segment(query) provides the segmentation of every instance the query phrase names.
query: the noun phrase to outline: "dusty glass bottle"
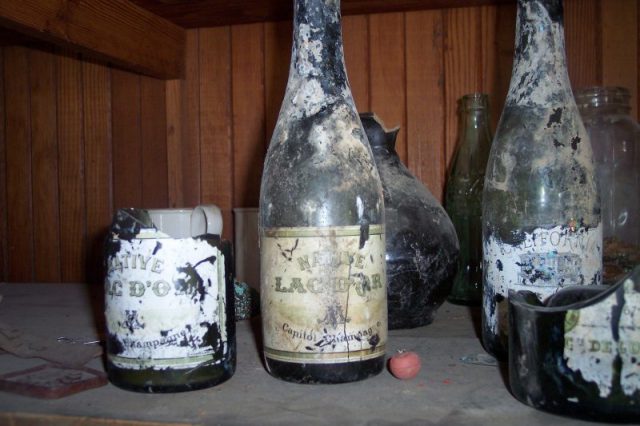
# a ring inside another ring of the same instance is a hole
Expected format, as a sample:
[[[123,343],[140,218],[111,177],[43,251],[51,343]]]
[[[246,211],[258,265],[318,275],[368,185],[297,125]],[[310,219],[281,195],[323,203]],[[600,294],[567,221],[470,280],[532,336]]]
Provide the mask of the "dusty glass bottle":
[[[561,0],[518,0],[514,65],[508,94],[490,153],[483,192],[483,299],[482,336],[485,349],[498,358],[505,358],[507,351],[507,300],[510,290],[529,290],[542,300],[565,286],[601,283],[602,257],[602,230],[598,195],[591,146],[571,91],[566,65],[562,17],[563,9]]]
[[[607,284],[612,284],[640,263],[640,126],[629,114],[631,109],[629,103],[630,95],[628,89],[621,87],[590,87],[576,91],[576,100],[582,117],[592,143],[601,197],[604,246],[604,272],[603,281]]]
[[[374,113],[361,113],[360,117],[370,144],[382,183],[385,208],[385,224],[388,324],[389,330],[425,326],[432,322],[437,311],[450,292],[458,261],[459,246],[454,226],[443,208],[422,182],[414,176],[402,162],[396,151],[395,145],[399,127],[388,131],[381,120]]]
[[[232,245],[217,235],[206,233],[193,238],[171,238],[157,229],[145,209],[120,209],[116,212],[105,243],[105,288],[106,366],[109,379],[114,385],[129,390],[152,393],[182,392],[210,387],[228,380],[235,373],[236,355]]]
[[[474,306],[480,306],[482,299],[482,224],[481,220],[482,206],[482,193],[487,162],[491,145],[492,138],[489,126],[488,111],[488,95],[480,93],[474,93],[463,96],[460,102],[460,123],[457,147],[447,181],[445,207],[455,227],[460,245],[460,254],[458,268],[448,300],[453,303]]]
[[[261,299],[265,365],[270,374],[281,379],[302,383],[336,383],[360,380],[380,372],[384,366],[387,324],[384,221],[384,207],[381,182],[349,88],[343,56],[339,0],[295,0],[292,58],[287,88],[265,162],[260,199]]]

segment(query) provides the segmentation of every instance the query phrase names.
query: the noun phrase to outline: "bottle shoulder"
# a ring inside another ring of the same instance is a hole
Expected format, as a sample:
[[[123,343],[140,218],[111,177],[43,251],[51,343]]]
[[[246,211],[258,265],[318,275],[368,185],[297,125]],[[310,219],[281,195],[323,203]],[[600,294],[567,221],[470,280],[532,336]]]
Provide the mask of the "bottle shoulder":
[[[589,138],[575,108],[569,106],[554,108],[506,107],[497,130],[487,167],[483,193],[484,215],[493,223],[508,223],[511,228],[523,223],[538,224],[543,223],[547,224],[562,223],[577,217],[590,224],[600,223],[600,202],[597,188],[593,155]]]
[[[520,106],[506,106],[501,116],[492,145],[490,157],[494,159],[503,152],[522,155],[521,161],[533,161],[542,157],[547,157],[562,161],[570,161],[575,160],[586,164],[592,161],[592,152],[589,136],[575,104],[567,104],[562,106],[547,108]]]
[[[355,225],[363,223],[382,223],[383,208],[382,187],[373,157],[356,112],[349,107],[348,102],[337,101],[324,110],[311,115],[297,118],[280,115],[266,158],[261,190],[261,221],[264,226],[322,226]]]

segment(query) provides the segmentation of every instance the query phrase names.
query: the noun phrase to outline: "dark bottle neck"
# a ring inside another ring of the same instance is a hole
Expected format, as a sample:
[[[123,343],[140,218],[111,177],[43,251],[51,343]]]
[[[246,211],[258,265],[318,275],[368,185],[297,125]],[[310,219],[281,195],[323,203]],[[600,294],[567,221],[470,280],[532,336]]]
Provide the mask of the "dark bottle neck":
[[[290,74],[295,73],[298,78],[309,79],[321,79],[323,83],[323,90],[332,92],[336,89],[340,90],[347,86],[347,81],[344,60],[341,25],[340,0],[295,0],[292,60]]]
[[[516,28],[516,39],[513,69],[509,93],[507,99],[507,105],[537,106],[546,108],[563,104],[573,100],[566,64],[566,59],[564,43],[563,16],[562,0],[518,0]]]
[[[392,129],[387,129],[383,122],[375,113],[369,112],[365,112],[360,114],[360,119],[368,139],[370,147],[375,155],[389,156],[389,155],[398,157],[395,149],[396,141],[400,128],[396,127]]]

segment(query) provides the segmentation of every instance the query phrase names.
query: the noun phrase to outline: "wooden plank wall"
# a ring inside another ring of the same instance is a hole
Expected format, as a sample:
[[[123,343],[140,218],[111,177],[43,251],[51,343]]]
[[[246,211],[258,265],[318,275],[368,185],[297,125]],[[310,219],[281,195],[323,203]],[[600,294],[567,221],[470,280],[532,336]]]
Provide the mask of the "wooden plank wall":
[[[188,30],[185,79],[166,82],[101,65],[53,48],[16,46],[8,42],[0,43],[0,281],[100,282],[100,252],[104,232],[116,207],[177,207],[212,202],[223,208],[226,238],[233,237],[233,207],[257,207],[262,164],[286,84],[290,52],[291,22],[279,22]],[[490,94],[492,122],[497,123],[509,81],[513,50],[515,6],[506,5],[347,17],[343,20],[347,67],[357,106],[362,111],[374,111],[390,126],[401,125],[397,150],[410,168],[441,200],[447,167],[455,147],[457,128],[457,100],[464,94],[480,90]],[[575,88],[590,85],[621,85],[631,88],[634,117],[638,110],[638,22],[640,0],[565,0],[566,41],[570,74]]]

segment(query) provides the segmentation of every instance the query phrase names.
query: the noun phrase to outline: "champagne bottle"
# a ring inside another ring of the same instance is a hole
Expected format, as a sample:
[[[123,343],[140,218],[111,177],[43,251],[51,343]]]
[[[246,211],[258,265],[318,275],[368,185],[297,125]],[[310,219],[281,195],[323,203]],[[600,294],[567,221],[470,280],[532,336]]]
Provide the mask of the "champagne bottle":
[[[265,162],[260,199],[261,297],[265,364],[270,374],[281,379],[302,383],[336,383],[361,380],[383,370],[387,327],[384,220],[384,208],[381,182],[349,88],[343,57],[339,0],[295,0],[292,58],[287,88]]]
[[[518,0],[515,55],[510,88],[490,153],[483,192],[483,258],[484,265],[482,333],[485,350],[502,359],[507,355],[507,300],[510,290],[530,290],[541,300],[566,286],[597,284],[601,282],[602,264],[602,232],[599,197],[597,191],[591,146],[572,94],[566,66],[561,0]]]
[[[235,373],[236,355],[233,272],[230,243],[213,234],[204,234],[194,238],[170,238],[156,229],[147,211],[139,209],[121,209],[116,212],[105,246],[106,277],[105,282],[106,364],[109,380],[118,387],[139,392],[158,393],[187,391],[209,387],[229,379]]]
[[[460,127],[459,140],[447,181],[446,198],[446,209],[451,218],[456,230],[460,244],[460,254],[458,268],[448,300],[452,303],[475,306],[480,306],[482,299],[482,238],[481,203],[486,167],[492,139],[489,127],[488,110],[488,95],[479,93],[464,95],[460,102]]]

